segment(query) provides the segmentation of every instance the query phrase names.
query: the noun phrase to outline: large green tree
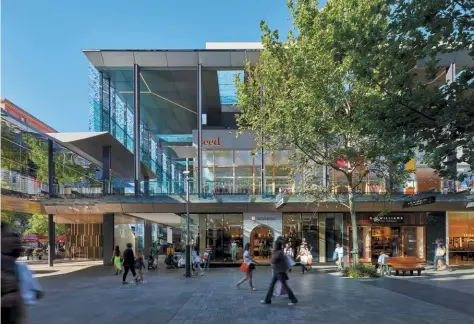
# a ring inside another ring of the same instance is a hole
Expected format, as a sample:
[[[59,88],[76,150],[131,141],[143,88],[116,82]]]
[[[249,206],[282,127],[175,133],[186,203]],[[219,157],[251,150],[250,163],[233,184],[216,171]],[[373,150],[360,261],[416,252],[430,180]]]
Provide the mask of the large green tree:
[[[354,69],[354,62],[368,59],[355,51],[342,51],[347,46],[376,46],[387,28],[390,9],[382,0],[329,0],[323,9],[318,8],[318,1],[300,0],[287,3],[294,23],[287,40],[280,40],[278,31],[271,31],[263,21],[261,27],[263,32],[262,41],[264,48],[256,65],[248,64],[245,70],[245,82],[236,81],[238,90],[238,103],[241,113],[238,118],[240,130],[252,130],[260,145],[269,150],[288,149],[292,152],[290,158],[293,165],[293,173],[301,176],[298,190],[311,195],[317,200],[328,198],[334,190],[322,185],[322,168],[328,166],[343,175],[346,195],[338,196],[339,202],[348,208],[351,216],[352,242],[354,252],[354,263],[358,263],[358,244],[356,214],[356,190],[371,171],[381,179],[390,178],[392,183],[403,181],[405,175],[399,164],[409,159],[409,143],[400,136],[384,142],[371,129],[378,126],[375,122],[373,112],[369,107],[382,101],[386,94],[366,79],[359,78]]]
[[[446,0],[428,1],[395,0],[387,2],[391,5],[390,20],[376,46],[371,45],[341,43],[343,51],[357,53],[366,56],[366,60],[354,61],[352,67],[358,76],[372,83],[373,87],[385,92],[386,96],[383,102],[372,107],[376,112],[376,119],[381,125],[375,128],[380,136],[392,138],[401,134],[411,139],[420,152],[424,152],[424,160],[442,175],[452,179],[456,177],[456,164],[463,162],[469,164],[474,171],[474,2],[470,0]],[[449,65],[456,62],[457,77],[448,82],[446,78]]]
[[[44,215],[36,214],[29,219],[29,227],[30,227],[25,233],[27,234],[32,233],[44,235],[48,235],[48,216]],[[65,224],[61,224],[57,223],[55,224],[56,236],[64,235],[66,231]]]
[[[13,231],[22,234],[30,227],[29,222],[32,215],[27,213],[18,212],[6,210],[1,209],[1,219],[7,223],[12,227]]]

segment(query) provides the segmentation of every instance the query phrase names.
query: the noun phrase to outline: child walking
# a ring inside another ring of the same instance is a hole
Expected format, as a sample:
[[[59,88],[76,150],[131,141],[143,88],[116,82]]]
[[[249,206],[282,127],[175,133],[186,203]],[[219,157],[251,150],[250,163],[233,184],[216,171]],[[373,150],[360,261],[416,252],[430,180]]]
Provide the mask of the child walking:
[[[144,280],[143,271],[143,269],[147,268],[145,267],[143,255],[141,250],[138,250],[135,262],[135,267],[137,270],[137,280],[135,281],[145,283],[147,282]]]

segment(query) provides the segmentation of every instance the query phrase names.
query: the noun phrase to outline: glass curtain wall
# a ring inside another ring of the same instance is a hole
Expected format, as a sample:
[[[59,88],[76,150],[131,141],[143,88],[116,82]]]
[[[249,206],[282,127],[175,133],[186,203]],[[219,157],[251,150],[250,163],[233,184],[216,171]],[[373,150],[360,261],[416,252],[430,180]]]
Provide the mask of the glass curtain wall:
[[[204,189],[206,193],[223,194],[258,194],[262,193],[261,182],[261,157],[250,150],[203,150],[203,167]],[[268,194],[276,194],[280,191],[284,190],[291,192],[293,188],[293,184],[289,174],[289,168],[288,153],[285,151],[265,155],[265,185],[264,192]]]
[[[283,227],[282,234],[284,237],[286,243],[290,244],[295,256],[299,253],[301,242],[305,239],[315,262],[319,262],[319,237],[318,214],[312,213],[283,213]]]
[[[243,214],[208,214],[206,218],[206,246],[212,248],[211,257],[211,262],[238,262],[242,260],[243,252]]]
[[[122,214],[116,214],[114,218],[114,241],[116,246],[117,244],[122,252],[126,248],[126,243],[132,243],[134,251],[137,253],[138,249],[144,250],[144,220],[134,217]]]

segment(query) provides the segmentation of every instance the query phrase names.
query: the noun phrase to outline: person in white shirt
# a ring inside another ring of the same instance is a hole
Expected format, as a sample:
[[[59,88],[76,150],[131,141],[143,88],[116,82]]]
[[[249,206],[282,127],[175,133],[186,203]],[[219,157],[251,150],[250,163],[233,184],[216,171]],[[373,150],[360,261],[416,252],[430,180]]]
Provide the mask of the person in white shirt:
[[[33,276],[32,272],[28,268],[27,264],[20,262],[16,262],[17,270],[18,271],[20,288],[21,295],[24,301],[25,305],[35,305],[37,300],[41,299],[43,296],[43,291],[37,280]]]
[[[388,269],[388,265],[387,265],[386,261],[389,257],[383,250],[380,254],[377,262],[379,266],[381,274],[383,275],[384,272],[389,273]]]
[[[343,260],[344,256],[344,250],[342,246],[338,243],[337,245],[336,243],[336,248],[334,252],[334,255],[337,259],[336,263],[338,267],[339,272],[340,271],[344,268],[344,264]]]

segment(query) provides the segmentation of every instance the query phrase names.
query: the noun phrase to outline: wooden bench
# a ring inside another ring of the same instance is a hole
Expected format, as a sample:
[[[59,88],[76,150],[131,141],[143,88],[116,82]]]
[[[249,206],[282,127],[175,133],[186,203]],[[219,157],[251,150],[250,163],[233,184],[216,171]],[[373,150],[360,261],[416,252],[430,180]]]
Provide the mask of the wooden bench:
[[[425,270],[424,266],[419,259],[412,257],[395,257],[389,258],[387,260],[388,267],[395,271],[395,275],[399,275],[400,271],[404,277],[408,271],[412,276],[415,270],[420,277],[421,271]]]

